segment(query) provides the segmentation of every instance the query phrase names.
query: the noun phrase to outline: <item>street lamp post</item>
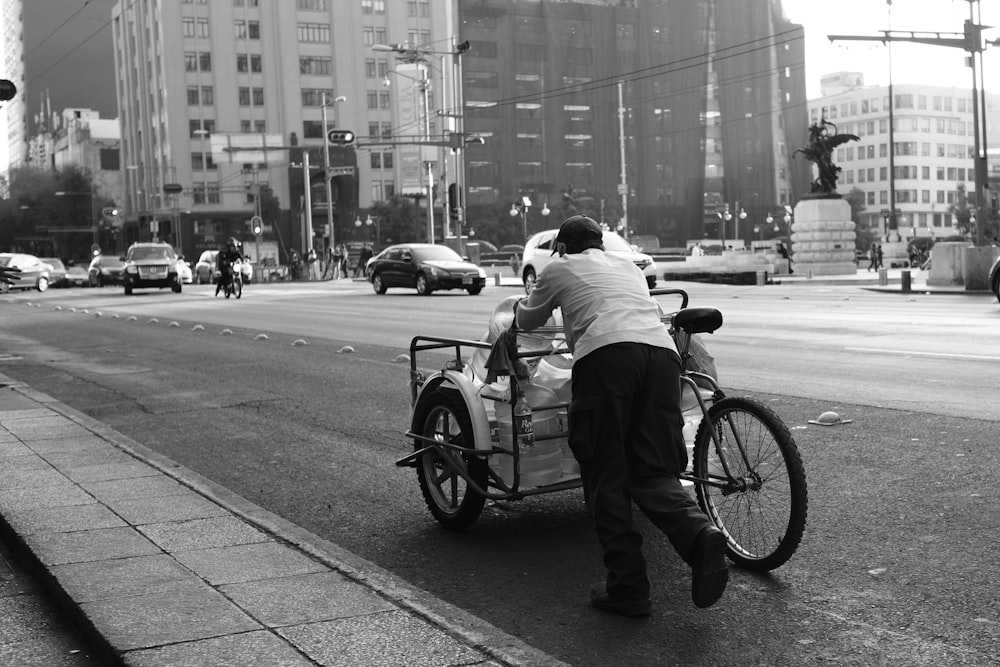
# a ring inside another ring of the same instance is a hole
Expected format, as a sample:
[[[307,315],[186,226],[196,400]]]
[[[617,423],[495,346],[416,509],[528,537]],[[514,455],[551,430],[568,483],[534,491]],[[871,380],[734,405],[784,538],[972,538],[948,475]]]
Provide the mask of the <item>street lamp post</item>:
[[[411,64],[422,63],[427,64],[429,55],[452,56],[453,62],[452,76],[454,80],[451,90],[454,100],[455,110],[451,112],[440,112],[441,116],[455,119],[455,127],[451,130],[458,136],[462,136],[464,131],[461,95],[462,77],[460,56],[470,49],[469,41],[465,41],[456,44],[454,35],[451,39],[454,49],[447,51],[441,51],[412,46],[407,43],[383,44],[376,44],[371,47],[373,51],[398,53],[400,62]],[[453,146],[456,169],[456,180],[458,193],[456,209],[456,216],[459,223],[458,237],[461,236],[461,223],[465,221],[464,200],[465,168],[462,148],[464,144]],[[429,240],[433,243],[433,215],[432,211],[433,181],[430,161],[427,165],[428,187],[428,214]],[[429,145],[432,140],[429,124],[429,111],[426,107],[428,81],[423,88],[425,101],[426,139]],[[444,77],[445,71],[442,63],[441,70],[444,90],[448,91],[447,82]],[[447,229],[448,219],[446,215],[443,222],[443,229]]]
[[[532,204],[530,200],[527,196],[522,196],[521,198],[513,203],[509,213],[511,217],[516,217],[520,215],[522,220],[523,234],[524,240],[526,244],[528,238],[527,229],[527,216],[528,210]]]
[[[360,229],[364,224],[369,230],[369,238],[370,236],[370,231],[373,224],[375,227],[375,246],[377,249],[380,245],[380,217],[373,218],[369,213],[363,223],[359,217],[355,219],[355,227]]]

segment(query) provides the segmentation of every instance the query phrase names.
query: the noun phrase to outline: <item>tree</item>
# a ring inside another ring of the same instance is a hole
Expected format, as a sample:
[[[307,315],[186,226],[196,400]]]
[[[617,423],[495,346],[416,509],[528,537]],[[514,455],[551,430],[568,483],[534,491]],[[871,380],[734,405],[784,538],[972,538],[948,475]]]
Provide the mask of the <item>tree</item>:
[[[856,250],[865,251],[870,247],[878,235],[877,231],[873,230],[868,226],[861,222],[861,214],[866,210],[865,197],[865,193],[860,189],[855,187],[851,189],[849,193],[842,197],[850,205],[851,211],[851,218],[855,225],[856,238],[855,239]]]
[[[375,202],[368,212],[371,217],[379,220],[378,231],[380,235],[379,241],[383,246],[398,243],[426,241],[426,212],[417,205],[412,198],[394,194],[390,199]]]
[[[956,185],[954,202],[948,209],[950,214],[956,222],[956,230],[958,234],[967,239],[971,239],[975,233],[975,229],[972,220],[972,211],[969,207],[968,195],[964,184],[960,183]]]

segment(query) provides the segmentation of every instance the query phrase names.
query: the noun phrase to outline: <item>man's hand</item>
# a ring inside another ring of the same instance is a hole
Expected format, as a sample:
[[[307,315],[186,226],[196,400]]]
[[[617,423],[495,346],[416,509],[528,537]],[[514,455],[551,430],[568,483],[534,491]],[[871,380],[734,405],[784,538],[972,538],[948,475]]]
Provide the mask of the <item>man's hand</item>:
[[[15,282],[14,277],[22,271],[16,267],[0,266],[0,283],[4,283],[12,286]]]

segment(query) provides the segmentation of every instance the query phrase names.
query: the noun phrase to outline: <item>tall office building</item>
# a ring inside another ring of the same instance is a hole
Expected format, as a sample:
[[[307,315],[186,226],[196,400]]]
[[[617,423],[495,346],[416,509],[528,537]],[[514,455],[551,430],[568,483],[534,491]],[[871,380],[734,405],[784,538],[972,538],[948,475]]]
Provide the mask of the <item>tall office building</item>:
[[[624,213],[629,233],[656,236],[667,245],[682,245],[690,239],[753,238],[753,227],[773,212],[779,216],[808,188],[808,164],[791,156],[807,139],[802,28],[785,20],[778,0],[651,0],[647,2],[612,0],[510,3],[503,0],[459,0],[460,33],[472,46],[463,58],[466,131],[486,138],[484,146],[468,153],[467,197],[470,208],[528,197],[536,205],[529,228],[537,230],[560,222],[540,220],[541,205],[561,213],[569,196],[574,204],[617,228]]]
[[[326,228],[324,186],[310,190],[312,206],[305,205],[303,148],[313,169],[309,180],[319,180],[325,145],[323,115],[327,115],[326,129],[350,129],[360,137],[394,135],[400,122],[402,91],[411,90],[426,75],[434,91],[442,88],[440,67],[425,62],[425,73],[411,71],[392,76],[396,54],[371,47],[405,42],[431,51],[448,46],[444,11],[431,11],[430,1],[344,0],[194,0],[153,2],[122,0],[113,9],[113,29],[117,84],[122,135],[122,161],[126,176],[126,235],[145,239],[154,219],[159,236],[175,241],[189,255],[216,247],[230,235],[252,239],[250,221],[254,213],[255,186],[268,185],[291,220],[275,226],[264,219],[266,245],[260,252],[286,260],[276,249],[304,248],[343,240],[352,234],[360,207],[393,194],[411,175],[393,160],[393,148],[333,148],[329,153],[334,174],[332,231]],[[212,152],[212,142],[253,143],[251,134],[273,147],[301,146],[296,150]],[[436,118],[430,131],[440,132]],[[304,224],[310,213],[313,229]]]

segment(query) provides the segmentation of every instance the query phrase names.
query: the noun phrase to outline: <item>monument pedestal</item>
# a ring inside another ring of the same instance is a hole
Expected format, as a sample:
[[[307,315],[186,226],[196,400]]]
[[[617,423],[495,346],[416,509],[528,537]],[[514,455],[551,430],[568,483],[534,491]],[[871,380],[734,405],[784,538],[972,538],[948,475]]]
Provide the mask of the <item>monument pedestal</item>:
[[[858,268],[855,262],[855,224],[851,219],[850,205],[841,198],[802,199],[795,207],[791,233],[794,268],[797,275],[831,275],[854,274]]]

